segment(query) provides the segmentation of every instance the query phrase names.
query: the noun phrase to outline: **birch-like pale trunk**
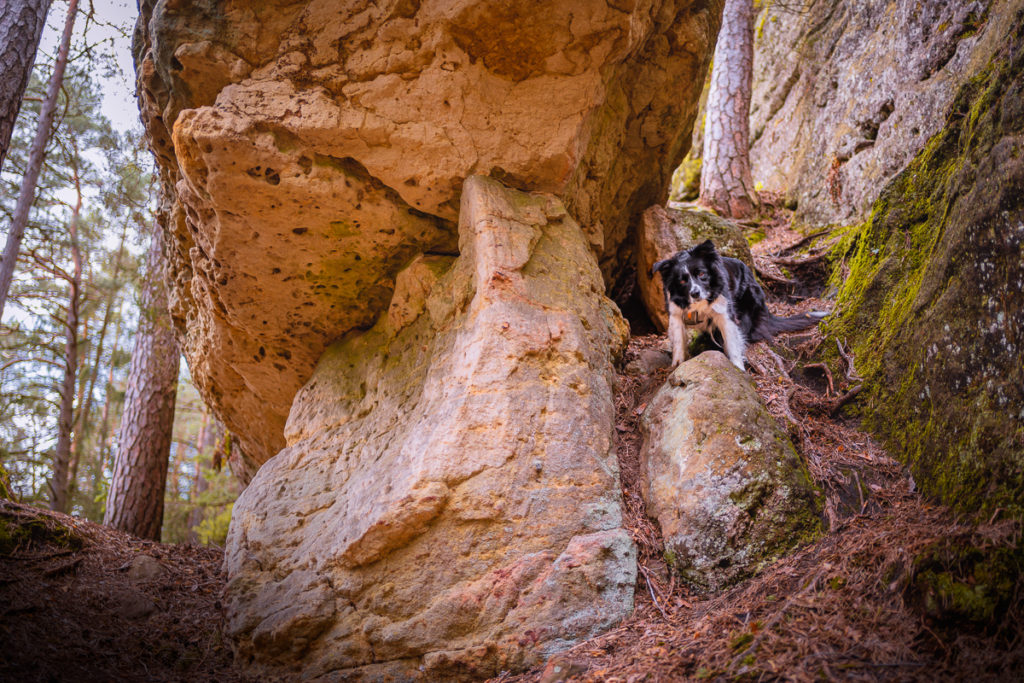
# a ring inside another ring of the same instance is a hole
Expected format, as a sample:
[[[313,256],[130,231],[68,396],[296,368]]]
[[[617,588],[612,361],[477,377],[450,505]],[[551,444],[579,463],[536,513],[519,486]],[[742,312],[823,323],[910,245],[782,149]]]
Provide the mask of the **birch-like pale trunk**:
[[[69,282],[69,296],[65,320],[65,340],[64,373],[60,391],[61,399],[58,421],[58,433],[55,450],[52,478],[49,482],[51,510],[68,513],[70,483],[69,476],[74,415],[75,395],[78,373],[80,295],[82,276],[82,259],[78,236],[78,230],[83,198],[77,166],[74,170],[74,181],[76,192],[76,199],[69,226],[69,235],[73,265],[72,276]]]
[[[71,459],[68,477],[69,483],[69,497],[73,497],[77,484],[78,471],[82,456],[89,417],[92,408],[95,386],[100,370],[107,331],[113,312],[117,292],[115,287],[110,288],[104,310],[104,315],[100,326],[94,359],[88,380],[82,384],[87,387],[83,393],[83,400],[79,401],[78,417],[75,422]],[[112,272],[112,281],[116,284],[121,268],[125,243],[127,235],[127,223],[122,228],[119,245]]]

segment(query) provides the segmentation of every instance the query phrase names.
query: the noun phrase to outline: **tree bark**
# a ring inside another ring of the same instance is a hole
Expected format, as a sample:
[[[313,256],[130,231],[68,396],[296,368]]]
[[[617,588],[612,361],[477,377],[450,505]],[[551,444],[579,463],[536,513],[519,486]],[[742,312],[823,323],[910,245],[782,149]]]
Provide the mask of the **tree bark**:
[[[24,93],[32,71],[41,35],[51,0],[0,0],[0,169],[2,169]]]
[[[79,174],[75,167],[74,178],[76,193],[76,201],[72,214],[69,229],[73,266],[71,279],[69,283],[69,296],[65,322],[66,329],[64,374],[60,392],[61,398],[52,478],[49,483],[51,510],[67,513],[69,501],[69,473],[78,369],[80,294],[82,275],[82,261],[78,235],[78,229],[83,199]]]
[[[84,400],[79,401],[79,411],[75,423],[71,459],[68,478],[69,482],[69,498],[73,496],[76,489],[77,475],[82,456],[89,417],[92,408],[95,385],[99,374],[107,330],[112,316],[117,290],[116,285],[120,272],[127,232],[127,222],[122,228],[119,245],[112,272],[113,285],[109,291],[99,332],[94,361],[88,379],[81,384],[88,387],[84,390]]]
[[[30,209],[34,201],[36,187],[43,162],[55,114],[57,97],[61,87],[67,62],[72,32],[77,12],[78,0],[70,0],[68,12],[57,57],[48,87],[46,97],[42,105],[37,131],[31,148],[27,167],[25,172],[0,265],[0,320],[7,300]]]
[[[751,94],[753,51],[753,6],[751,0],[726,0],[721,29],[716,46],[707,103],[700,194],[700,202],[723,215],[734,218],[750,217],[758,205],[757,196],[751,177],[749,154],[749,114]]]
[[[172,434],[179,362],[179,352],[168,312],[166,291],[163,279],[165,222],[166,214],[162,214],[155,230],[147,258],[147,271],[141,296],[142,310],[133,348],[118,444],[104,519],[105,524],[146,539],[159,540],[163,520],[164,498]]]
[[[203,520],[204,508],[199,504],[198,496],[209,489],[209,483],[203,476],[203,461],[206,456],[211,454],[217,449],[221,448],[224,435],[224,426],[205,408],[197,442],[197,452],[195,477],[190,497],[192,506],[187,519],[188,531],[188,542],[192,544],[198,544],[199,540],[198,535],[195,530]]]

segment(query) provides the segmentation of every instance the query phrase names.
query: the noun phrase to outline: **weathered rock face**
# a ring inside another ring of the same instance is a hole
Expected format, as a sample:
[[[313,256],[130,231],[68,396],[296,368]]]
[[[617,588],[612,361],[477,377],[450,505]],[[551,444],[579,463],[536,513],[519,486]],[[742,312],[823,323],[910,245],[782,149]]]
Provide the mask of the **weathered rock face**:
[[[617,463],[612,449],[612,355],[621,350],[628,330],[614,306],[604,295],[602,277],[584,234],[555,197],[510,191],[491,179],[473,176],[463,188],[459,256],[422,255],[400,272],[387,313],[367,332],[355,332],[328,349],[294,402],[287,428],[288,447],[264,465],[235,505],[225,564],[230,577],[229,626],[241,657],[257,670],[281,674],[300,664],[305,677],[454,680],[542,662],[548,655],[607,628],[631,612],[636,569],[633,542],[622,528]]]
[[[742,260],[751,268],[753,263],[749,246],[740,228],[733,223],[705,211],[666,209],[660,206],[653,206],[644,212],[641,226],[638,234],[635,258],[638,282],[642,300],[650,318],[661,331],[667,330],[668,318],[665,309],[663,287],[659,276],[652,277],[651,270],[654,263],[684,249],[690,248],[708,239],[712,239],[721,254]]]
[[[643,439],[640,456],[647,512],[661,523],[668,561],[687,581],[702,589],[717,590],[744,578],[801,543],[809,541],[821,531],[821,499],[792,444],[763,405],[749,377],[735,368],[721,352],[708,351],[681,364],[650,402],[641,419]]]
[[[994,50],[1005,42],[1008,20],[1016,3],[969,0],[870,0],[857,4],[814,0],[804,12],[793,12],[788,6],[766,2],[755,26],[755,79],[751,110],[752,144],[751,157],[754,179],[766,189],[782,191],[797,202],[797,219],[812,225],[855,222],[865,216],[886,183],[899,173],[943,126],[958,88],[987,64]]]
[[[867,379],[862,404],[869,425],[884,436],[891,451],[907,461],[920,488],[959,509],[993,511],[1024,517],[1024,305],[1024,165],[1020,151],[1024,145],[1024,3],[1016,3],[1021,9],[1011,19],[1005,44],[985,70],[959,91],[943,128],[897,178],[885,188],[867,223],[852,228],[836,252],[839,315],[826,328],[836,338],[852,341],[860,373]]]
[[[464,177],[486,173],[520,189],[550,192],[564,199],[609,275],[632,220],[644,208],[664,198],[668,176],[686,148],[700,85],[717,29],[722,2],[683,0],[512,2],[501,0],[395,0],[367,5],[326,1],[148,0],[142,3],[136,41],[142,115],[168,192],[176,202],[173,313],[185,337],[184,350],[198,388],[237,437],[251,471],[283,446],[283,425],[292,399],[328,343],[352,330],[370,327],[390,302],[397,274],[418,253],[454,254],[458,248],[454,224]]]

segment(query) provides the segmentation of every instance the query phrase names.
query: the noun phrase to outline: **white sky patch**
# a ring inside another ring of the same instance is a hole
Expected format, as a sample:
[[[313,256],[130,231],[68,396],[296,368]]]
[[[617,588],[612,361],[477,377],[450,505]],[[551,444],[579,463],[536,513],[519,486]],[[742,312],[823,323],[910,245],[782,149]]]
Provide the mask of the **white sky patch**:
[[[73,44],[81,45],[83,32],[87,30],[89,42],[110,53],[114,58],[118,73],[108,76],[101,73],[96,74],[103,91],[102,111],[117,130],[142,129],[135,96],[133,59],[131,53],[131,38],[138,13],[135,0],[80,0],[78,16],[75,23]],[[36,60],[37,65],[45,61],[50,61],[56,52],[67,14],[67,2],[53,2],[47,18],[47,24],[40,41],[40,52]],[[95,19],[87,24],[86,15],[92,7]]]

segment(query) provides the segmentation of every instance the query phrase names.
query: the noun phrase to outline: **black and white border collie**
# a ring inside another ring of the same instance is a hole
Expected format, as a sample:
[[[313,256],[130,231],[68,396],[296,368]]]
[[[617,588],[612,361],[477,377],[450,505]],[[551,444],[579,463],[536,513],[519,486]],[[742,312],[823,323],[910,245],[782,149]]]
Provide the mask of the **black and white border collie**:
[[[773,315],[766,307],[764,293],[750,269],[740,260],[720,255],[710,239],[690,249],[682,251],[653,265],[651,274],[660,273],[665,293],[666,308],[669,317],[668,334],[672,352],[673,367],[686,360],[688,337],[685,326],[692,325],[713,335],[718,330],[723,351],[736,367],[743,370],[746,344],[769,339],[778,333],[804,329],[814,326],[826,313],[802,314],[784,318]]]

